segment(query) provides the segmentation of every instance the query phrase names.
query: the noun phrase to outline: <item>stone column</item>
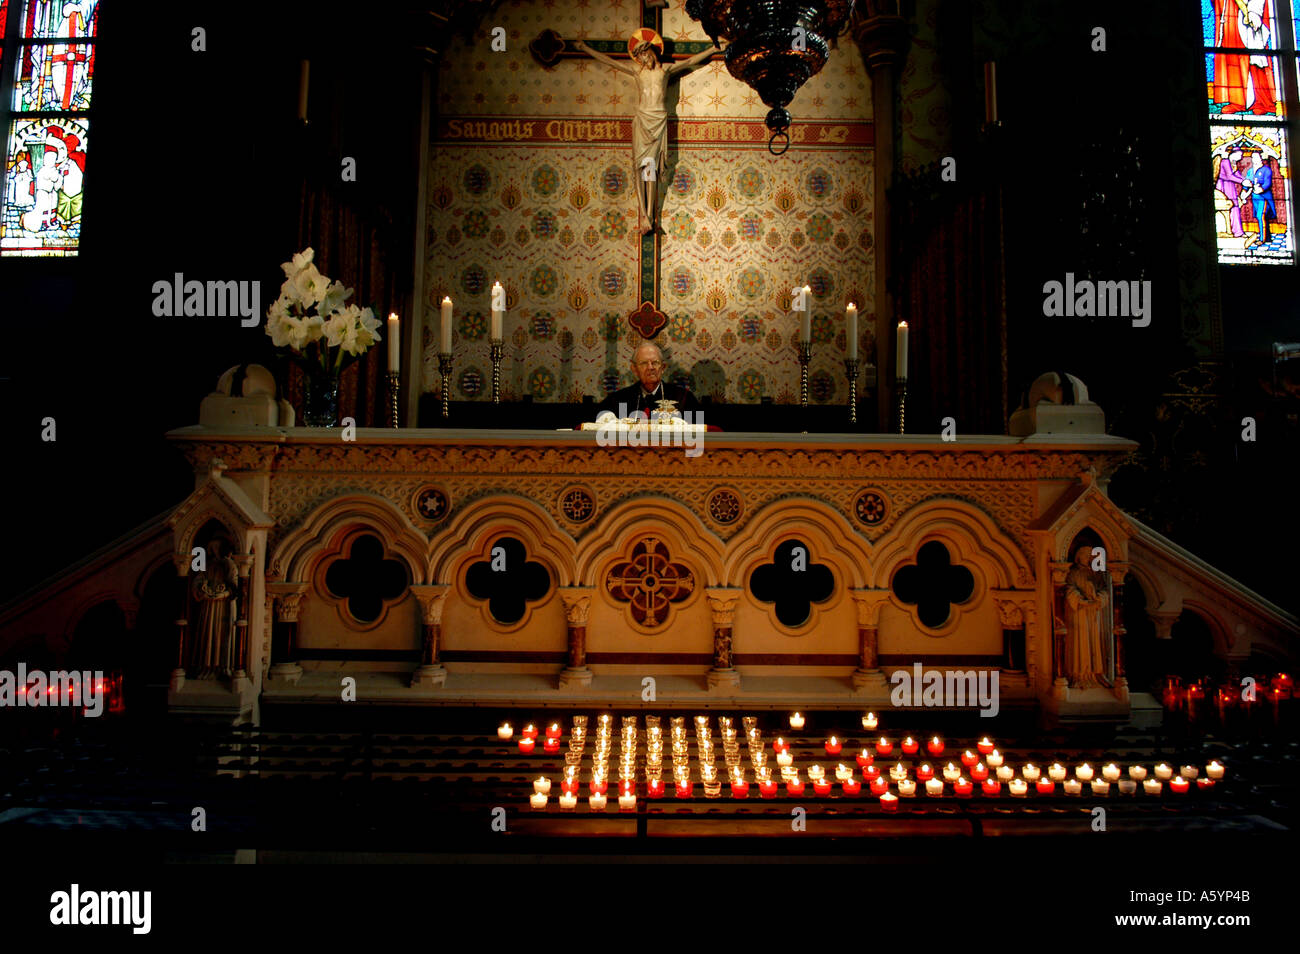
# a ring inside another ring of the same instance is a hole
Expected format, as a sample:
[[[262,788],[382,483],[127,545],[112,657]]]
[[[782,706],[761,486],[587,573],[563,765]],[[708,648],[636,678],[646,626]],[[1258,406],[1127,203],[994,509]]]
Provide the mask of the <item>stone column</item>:
[[[190,580],[188,574],[190,563],[188,554],[173,556],[177,573],[175,595],[176,616],[174,621],[177,629],[176,665],[171,675],[169,686],[171,692],[179,691],[184,685],[186,678],[185,670],[190,610]]]
[[[283,680],[292,684],[298,681],[303,671],[295,660],[298,617],[302,601],[306,597],[309,584],[305,582],[281,582],[267,584],[267,590],[275,599],[275,620],[272,639],[271,666],[268,675],[269,680]]]
[[[595,591],[594,587],[586,586],[558,587],[558,593],[563,603],[567,626],[567,665],[559,674],[558,689],[563,690],[590,686],[593,676],[586,662],[586,632],[591,598]]]
[[[1001,597],[995,597],[996,604],[1003,633],[1004,656],[1003,669],[1009,671],[1016,672],[1020,670],[1010,669],[1008,665],[1013,655],[1008,645],[1014,638],[1015,634],[1019,632],[1025,637],[1023,650],[1026,656],[1025,671],[1028,671],[1027,657],[1028,649],[1028,640],[1025,631],[1025,621],[1023,612],[1019,604],[1011,598]]]
[[[1065,620],[1063,597],[1063,588],[1071,563],[1067,561],[1052,561],[1049,565],[1052,583],[1051,596],[1052,626],[1052,666],[1051,670],[1053,693],[1063,698],[1068,687],[1068,681],[1065,672],[1065,645],[1068,635]]]
[[[236,621],[235,640],[232,656],[232,681],[237,689],[239,680],[247,678],[249,640],[248,635],[250,614],[251,572],[255,555],[248,553],[232,556],[239,574],[238,617]]]
[[[896,146],[894,128],[897,71],[904,60],[909,31],[907,20],[899,14],[897,0],[881,0],[866,5],[852,20],[853,35],[871,78],[873,109],[873,244],[875,287],[875,352],[878,432],[884,433],[890,430],[894,401],[894,321],[893,298],[890,291],[892,246],[888,192],[893,183]]]
[[[451,589],[450,584],[410,585],[410,590],[420,604],[423,629],[421,662],[412,675],[411,686],[441,686],[445,684],[447,673],[440,660],[441,620],[446,598]]]
[[[1036,691],[1040,668],[1038,648],[1039,633],[1036,624],[1038,617],[1037,592],[1032,590],[1018,590],[1010,589],[992,591],[1004,635],[1004,645],[1009,633],[1022,632],[1024,639],[1024,659],[1027,684]]]
[[[849,591],[857,607],[859,656],[858,665],[852,677],[853,690],[857,693],[876,691],[885,692],[889,684],[879,666],[878,653],[878,620],[880,609],[889,599],[889,589],[855,588]]]
[[[1108,563],[1107,568],[1111,575],[1112,588],[1112,627],[1115,656],[1115,679],[1114,688],[1119,698],[1128,701],[1129,689],[1126,671],[1126,630],[1123,611],[1124,581],[1130,569],[1130,564],[1126,562],[1113,561]]]
[[[732,641],[735,608],[742,592],[740,588],[722,587],[706,587],[705,592],[712,613],[713,629],[713,664],[707,675],[707,684],[710,691],[737,688],[740,684],[740,676],[733,664]]]

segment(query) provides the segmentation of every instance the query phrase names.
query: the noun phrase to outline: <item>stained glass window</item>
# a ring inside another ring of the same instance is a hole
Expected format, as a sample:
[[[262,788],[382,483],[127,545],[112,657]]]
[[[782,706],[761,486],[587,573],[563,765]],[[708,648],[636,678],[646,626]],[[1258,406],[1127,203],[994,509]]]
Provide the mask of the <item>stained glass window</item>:
[[[14,0],[15,14],[6,24],[4,0],[0,0],[0,39],[9,54],[0,65],[0,78],[7,87],[0,102],[0,129],[4,132],[5,186],[0,198],[0,256],[67,257],[79,254],[97,40],[98,0]]]
[[[1295,25],[1288,2],[1279,17],[1278,0],[1200,0],[1211,140],[1210,145],[1218,261],[1224,264],[1292,264],[1296,259],[1287,121],[1294,104],[1288,102],[1282,71],[1296,68]]]

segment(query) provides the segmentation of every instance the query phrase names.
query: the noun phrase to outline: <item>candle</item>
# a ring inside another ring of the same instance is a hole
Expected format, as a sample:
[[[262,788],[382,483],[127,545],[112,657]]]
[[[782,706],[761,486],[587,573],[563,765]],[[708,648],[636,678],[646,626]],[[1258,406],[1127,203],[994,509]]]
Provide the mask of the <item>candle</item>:
[[[574,794],[578,791],[579,785],[578,779],[574,776],[569,776],[561,780],[561,792],[567,794]]]
[[[1125,795],[1134,795],[1137,788],[1137,781],[1130,779],[1122,779],[1117,783],[1120,794]]]
[[[553,754],[559,752],[561,743],[560,739],[554,738],[546,738],[543,743],[544,751]]]
[[[789,749],[789,745],[782,737],[778,737],[773,743],[773,749],[775,753],[788,752]]]
[[[996,64],[992,60],[984,63],[986,124],[990,125],[998,122],[997,103],[996,70]]]
[[[521,731],[521,735],[522,737],[535,740],[538,736],[538,731],[535,725],[529,722]]]
[[[1080,795],[1082,790],[1082,782],[1077,779],[1066,779],[1063,784],[1066,795],[1076,796]]]
[[[662,797],[664,793],[664,784],[662,779],[651,779],[647,781],[648,796],[654,798]]]
[[[916,773],[917,781],[926,782],[935,777],[933,767],[928,763],[924,763],[917,768]]]
[[[943,753],[945,747],[943,742],[939,737],[935,736],[927,743],[927,748],[930,754],[937,757]]]
[[[800,779],[796,777],[788,780],[786,784],[787,794],[794,796],[802,795],[805,789],[805,783]]]
[[[823,777],[813,780],[815,795],[824,796],[831,794],[832,783]]]
[[[300,64],[300,72],[298,106],[298,117],[301,122],[307,122],[308,115],[308,98],[310,63],[308,59],[301,59]]]
[[[1091,783],[1091,789],[1093,794],[1104,795],[1108,794],[1110,786],[1110,781],[1104,779],[1093,779]]]
[[[444,354],[450,354],[452,350],[452,321],[453,305],[452,301],[448,296],[444,296],[441,306],[440,339],[440,351]]]
[[[1113,763],[1108,763],[1102,770],[1102,775],[1104,779],[1110,782],[1118,781],[1120,776],[1120,769]]]
[[[983,781],[989,778],[989,769],[982,763],[978,763],[970,768],[971,778],[975,781]]]
[[[604,811],[607,804],[607,797],[603,794],[593,794],[589,796],[589,806],[592,811]]]
[[[838,755],[842,750],[842,743],[833,735],[825,742],[825,750],[828,755]]]
[[[1192,765],[1183,765],[1180,771],[1180,775],[1184,778],[1190,780],[1194,780],[1199,776],[1199,771],[1197,767]]]
[[[544,810],[547,804],[548,796],[540,792],[536,792],[530,796],[530,805],[533,810]]]
[[[898,796],[889,792],[885,792],[880,795],[880,800],[881,808],[885,811],[896,811],[898,806]]]
[[[535,740],[527,737],[521,737],[518,741],[518,747],[520,752],[524,754],[530,754],[534,750],[535,744]]]
[[[907,777],[908,773],[906,768],[901,762],[890,768],[890,778],[896,781]],[[927,765],[923,767],[927,773],[923,778],[920,770],[918,770],[918,779],[924,781],[926,778],[933,777],[933,771]],[[878,772],[870,777],[874,778],[878,776]]]
[[[1041,775],[1041,770],[1031,763],[1027,763],[1022,768],[1022,774],[1025,780],[1029,782],[1034,782],[1038,781]]]
[[[1129,766],[1128,773],[1130,778],[1136,781],[1141,781],[1147,777],[1147,771],[1145,767],[1138,765]]]
[[[961,777],[961,772],[954,764],[950,762],[944,768],[942,773],[945,781],[952,782]]]
[[[796,712],[789,717],[790,728],[798,730],[803,728],[805,724],[805,717],[798,712]]]
[[[1206,774],[1209,779],[1214,780],[1223,779],[1225,770],[1222,764],[1215,760],[1206,765]]]
[[[985,760],[986,764],[991,768],[995,768],[1000,767],[1003,763],[1003,756],[995,747],[991,752],[987,753]]]
[[[1011,796],[1016,797],[1026,797],[1028,789],[1028,783],[1023,779],[1012,779],[1008,785],[1008,790]]]
[[[759,784],[760,794],[762,798],[771,798],[776,796],[778,791],[777,782],[769,778],[760,780]]]
[[[908,379],[908,339],[909,329],[906,321],[899,321],[897,328],[897,351],[896,355],[897,371],[896,378],[901,381]]]
[[[962,764],[968,768],[978,763],[979,761],[979,756],[967,749],[963,754],[961,758]]]
[[[533,782],[534,792],[549,795],[551,788],[551,780],[546,777],[540,777]]]
[[[846,308],[846,331],[847,359],[854,360],[858,358],[858,315],[856,306],[851,301]]]
[[[869,781],[879,778],[881,774],[879,767],[874,765],[863,766],[863,776]],[[891,777],[893,777],[893,771],[891,768]]]
[[[1165,781],[1169,780],[1172,776],[1172,770],[1170,766],[1163,762],[1155,766],[1154,771],[1156,778]]]
[[[1177,794],[1186,794],[1190,787],[1190,782],[1184,777],[1181,776],[1170,779],[1170,787],[1173,792]]]
[[[1051,780],[1055,782],[1061,782],[1065,780],[1067,773],[1065,767],[1058,763],[1053,763],[1048,770],[1048,775]]]
[[[962,798],[968,798],[972,796],[974,788],[973,782],[964,777],[960,777],[953,782],[953,791],[956,796]]]
[[[1215,784],[1215,780],[1208,778],[1198,778],[1196,782],[1198,789],[1204,791],[1213,788]]]
[[[981,788],[984,795],[990,797],[995,797],[1000,795],[1002,784],[999,780],[989,779],[982,782]]]
[[[547,727],[545,734],[547,738],[560,738],[562,733],[560,725],[557,723],[553,723]]]
[[[857,780],[851,777],[843,780],[842,785],[843,790],[846,795],[859,795],[861,788],[861,783]]]
[[[875,746],[877,754],[882,755],[887,755],[891,754],[893,748],[893,744],[887,737],[882,737],[877,741]]]
[[[749,787],[748,782],[741,778],[735,778],[731,784],[731,793],[734,798],[747,798]]]
[[[841,781],[852,777],[852,770],[842,763],[841,763],[836,766],[835,775],[837,780]]]
[[[994,744],[986,737],[980,740],[977,744],[977,751],[983,755],[989,755],[994,749]]]
[[[502,740],[510,740],[513,736],[513,728],[509,722],[505,722],[497,729],[498,738]]]
[[[498,302],[504,303],[504,293],[500,281],[495,281],[492,289],[490,329],[490,339],[495,340],[501,340],[503,336],[502,324],[503,326],[504,307],[500,308],[496,307]]]
[[[561,810],[566,811],[571,811],[576,809],[577,801],[577,797],[575,793],[566,791],[560,795],[559,802]]]
[[[874,760],[874,754],[873,756],[867,748],[862,748],[856,757],[857,764],[861,767],[865,767],[871,765]]]
[[[676,784],[675,789],[676,797],[681,798],[687,798],[691,797],[693,786],[693,782],[689,780],[679,780]]]
[[[899,795],[903,797],[915,797],[917,782],[910,779],[898,780],[897,786]]]
[[[869,731],[874,731],[878,724],[878,720],[873,712],[868,712],[862,719],[863,728]]]
[[[887,780],[882,777],[878,777],[870,782],[870,790],[873,795],[879,796],[888,790],[889,784]]]
[[[1054,793],[1055,787],[1055,783],[1050,779],[1040,778],[1036,783],[1036,792],[1040,795],[1050,795]]]
[[[1075,772],[1076,777],[1082,782],[1090,782],[1094,776],[1094,771],[1090,765],[1083,763],[1076,767]]]
[[[928,796],[933,797],[938,797],[942,796],[944,788],[943,782],[935,777],[926,782],[926,791]]]
[[[788,751],[784,750],[777,754],[777,761],[778,765],[783,767],[792,765],[793,761],[792,755]]]
[[[912,755],[917,754],[920,744],[909,736],[902,741],[901,746],[903,754]]]
[[[387,322],[388,344],[388,372],[395,372],[400,370],[400,338],[399,319],[397,313],[390,313]]]
[[[625,793],[619,795],[618,802],[620,811],[635,811],[637,806],[637,798],[635,793]]]
[[[1144,793],[1151,795],[1160,795],[1162,788],[1162,782],[1156,779],[1146,779],[1143,783]]]
[[[800,342],[810,342],[811,338],[811,305],[810,296],[811,290],[810,286],[805,285],[803,288],[803,306],[800,329]]]
[[[1009,766],[1004,764],[1004,765],[997,768],[996,773],[998,780],[1008,782],[1015,778],[1014,770]]]

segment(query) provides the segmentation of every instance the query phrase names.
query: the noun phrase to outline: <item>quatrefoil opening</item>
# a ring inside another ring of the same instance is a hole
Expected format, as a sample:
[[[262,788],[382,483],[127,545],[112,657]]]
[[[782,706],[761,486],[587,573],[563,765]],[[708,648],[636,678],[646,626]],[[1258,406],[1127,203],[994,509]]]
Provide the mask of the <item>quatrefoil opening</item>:
[[[948,550],[941,541],[933,540],[923,545],[917,553],[916,563],[899,568],[894,575],[891,587],[896,597],[903,603],[916,606],[918,618],[924,626],[933,629],[943,626],[949,619],[953,605],[965,603],[974,592],[974,576],[966,567],[953,564]]]
[[[330,595],[339,600],[345,600],[349,613],[359,622],[372,623],[379,619],[384,610],[385,603],[395,601],[405,593],[409,585],[408,567],[402,561],[385,558],[383,543],[373,535],[365,534],[354,538],[346,555],[342,555],[327,567],[324,578],[325,585]]]
[[[527,560],[527,552],[523,544],[517,539],[505,537],[494,541],[488,559],[473,563],[466,572],[466,589],[477,599],[487,601],[489,614],[496,622],[507,625],[515,624],[522,620],[528,608],[528,603],[541,600],[551,589],[550,575],[545,566],[537,562]]]
[[[835,578],[828,565],[810,562],[810,548],[800,540],[789,540],[779,545],[771,563],[758,566],[750,575],[750,591],[757,601],[775,604],[775,616],[784,627],[796,628],[806,623],[811,616],[813,603],[825,603],[834,594]],[[802,554],[796,554],[796,548],[802,549]]]

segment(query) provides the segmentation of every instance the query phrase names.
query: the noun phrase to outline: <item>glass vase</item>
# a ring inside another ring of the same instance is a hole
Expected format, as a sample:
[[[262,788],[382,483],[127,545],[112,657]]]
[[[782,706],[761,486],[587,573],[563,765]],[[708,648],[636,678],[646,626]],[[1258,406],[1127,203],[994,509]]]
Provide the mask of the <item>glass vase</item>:
[[[307,373],[304,378],[304,402],[303,425],[309,427],[338,427],[339,395],[339,379],[335,376]]]

